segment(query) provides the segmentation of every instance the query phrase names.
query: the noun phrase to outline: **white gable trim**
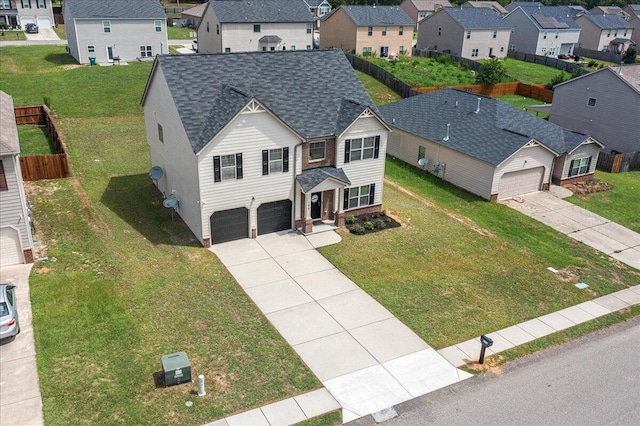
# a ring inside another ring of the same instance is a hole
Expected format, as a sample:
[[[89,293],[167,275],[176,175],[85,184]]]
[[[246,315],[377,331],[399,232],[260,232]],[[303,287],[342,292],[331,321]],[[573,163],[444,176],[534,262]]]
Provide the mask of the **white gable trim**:
[[[496,164],[496,168],[500,167],[504,164],[509,161],[517,154],[521,151],[526,148],[541,147],[552,153],[556,158],[559,154],[542,143],[534,139],[532,139],[524,145],[513,153],[508,157],[497,165]]]
[[[588,137],[588,138],[573,149],[569,152],[568,151],[568,155],[572,155],[574,151],[581,147],[581,146],[591,144],[597,144],[602,150],[605,146],[595,139],[591,137]]]
[[[344,131],[338,135],[338,138],[342,137],[344,134],[348,133],[354,124],[358,119],[365,118],[369,118],[373,117],[377,119],[383,127],[387,129],[387,131],[392,131],[391,127],[388,126],[385,121],[381,119],[379,115],[374,112],[371,108],[367,107],[350,125],[346,127]]]

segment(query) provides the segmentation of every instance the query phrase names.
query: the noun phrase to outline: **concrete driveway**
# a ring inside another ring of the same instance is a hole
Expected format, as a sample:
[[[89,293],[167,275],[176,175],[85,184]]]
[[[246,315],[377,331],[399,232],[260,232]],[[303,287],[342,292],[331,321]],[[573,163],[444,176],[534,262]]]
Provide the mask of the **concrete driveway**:
[[[640,270],[640,234],[596,214],[563,200],[562,197],[566,197],[567,193],[557,188],[549,192],[537,192],[501,202],[516,210],[541,222],[564,234],[612,257],[619,261]]]
[[[215,245],[211,248],[253,301],[343,408],[343,422],[347,422],[366,415],[378,412],[392,406],[470,377],[471,375],[456,368],[386,309],[326,260],[315,248],[339,242],[341,238],[333,231],[304,236],[295,232],[286,231]]]
[[[3,340],[0,344],[0,425],[14,425],[35,426],[43,425],[42,403],[36,366],[36,357],[32,323],[32,317],[28,278],[33,264],[12,266],[0,268],[0,280],[11,280],[17,287],[16,295],[21,332],[15,338]]]
[[[61,40],[56,33],[52,28],[39,28],[39,32],[35,34],[25,33],[26,39],[29,41],[35,40],[40,41],[44,41]]]

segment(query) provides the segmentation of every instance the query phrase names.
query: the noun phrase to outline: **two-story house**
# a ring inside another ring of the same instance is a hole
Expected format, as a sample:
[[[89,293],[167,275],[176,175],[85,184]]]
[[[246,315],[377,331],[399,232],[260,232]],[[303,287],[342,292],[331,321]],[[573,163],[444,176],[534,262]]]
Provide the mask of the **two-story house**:
[[[399,5],[409,16],[413,21],[415,25],[424,18],[436,12],[444,7],[452,7],[451,3],[447,0],[405,0]]]
[[[446,7],[418,22],[418,33],[417,48],[449,53],[470,59],[485,59],[497,57],[506,57],[511,33],[511,29],[493,9],[469,7],[451,8]]]
[[[638,128],[638,120],[640,116],[640,63],[622,66],[607,67],[567,81],[555,86],[552,106],[549,121],[573,130],[590,134],[603,144],[606,152],[617,152],[622,153],[640,151],[640,132]]]
[[[63,13],[69,53],[81,64],[91,63],[91,57],[97,63],[112,63],[121,61],[150,60],[157,54],[168,53],[167,20],[165,12],[159,0],[65,0],[63,4]]]
[[[501,16],[505,16],[508,12],[499,2],[495,1],[489,1],[471,0],[462,4],[461,7],[489,8]]]
[[[587,12],[592,15],[612,15],[620,17],[621,19],[628,20],[630,16],[629,13],[619,6],[615,6],[596,6],[591,9]]]
[[[0,266],[5,266],[23,263],[30,263],[34,262],[33,243],[29,217],[19,158],[20,150],[13,100],[7,93],[0,91]]]
[[[29,23],[38,25],[39,28],[46,29],[51,29],[54,25],[53,9],[51,0],[0,0],[0,24],[5,24],[11,28],[23,28]]]
[[[381,211],[387,133],[389,129],[343,53],[338,50],[299,50],[197,55],[162,55],[157,57],[142,98],[152,168],[149,175],[165,197],[164,206],[175,209],[203,246],[285,230],[298,229],[305,233],[313,233],[316,225],[330,223],[341,227],[346,215]],[[321,86],[309,83],[323,75]]]
[[[634,29],[633,25],[615,14],[606,14],[598,15],[586,14],[577,17],[575,21],[581,28],[579,40],[580,46],[587,49],[617,53],[623,53],[633,42],[631,39]]]
[[[411,54],[414,21],[399,6],[347,6],[343,5],[326,15],[320,28],[320,48],[340,48],[344,50],[367,56],[372,55],[384,58],[385,57],[407,54]]]
[[[511,11],[503,18],[506,24],[512,28],[509,50],[545,56],[572,55],[574,47],[578,44],[581,28],[572,18],[574,11],[566,6],[530,6],[520,5],[510,10],[509,5],[507,9]]]
[[[313,17],[314,21],[314,30],[317,30],[319,28],[321,19],[332,10],[332,7],[328,0],[303,0]]]
[[[313,49],[313,18],[304,0],[258,0],[246,1],[224,0],[211,0],[207,5],[197,30],[198,38],[198,53],[221,53]]]
[[[635,28],[632,35],[631,40],[635,43],[636,47],[640,46],[640,4],[636,4],[632,5],[628,5],[623,9],[629,14],[629,18],[628,22]]]

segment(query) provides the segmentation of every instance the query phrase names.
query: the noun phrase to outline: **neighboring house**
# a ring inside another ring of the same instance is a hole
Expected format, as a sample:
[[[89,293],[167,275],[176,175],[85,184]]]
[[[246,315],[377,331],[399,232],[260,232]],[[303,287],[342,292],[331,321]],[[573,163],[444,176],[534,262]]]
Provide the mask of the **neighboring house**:
[[[640,4],[630,4],[626,6],[623,9],[629,16],[631,18],[635,16],[640,16]]]
[[[248,1],[226,0],[211,0],[207,5],[200,24],[197,29],[198,37],[198,53],[222,53],[260,51],[295,50],[312,49],[313,43],[313,18],[307,6],[303,0],[256,0]]]
[[[623,9],[630,15],[629,22],[634,28],[634,30],[631,39],[635,44],[636,48],[640,48],[640,5],[628,5]]]
[[[545,5],[540,2],[530,1],[520,1],[522,2],[515,1],[517,2],[512,2],[508,4],[505,8],[509,13],[518,7],[522,6],[527,7],[542,7]]]
[[[38,25],[39,28],[46,29],[52,28],[55,24],[53,13],[53,9],[51,0],[0,0],[0,24],[3,23],[12,28],[20,28],[24,29],[26,25],[30,23]]]
[[[504,17],[505,23],[512,27],[509,50],[525,53],[529,53],[543,56],[572,55],[574,47],[578,44],[581,28],[573,19],[573,10],[566,6],[517,6]]]
[[[604,68],[570,80],[555,86],[552,106],[549,121],[580,132],[587,132],[603,144],[606,152],[629,152],[640,151],[640,134],[638,123],[640,116],[640,64],[628,65]]]
[[[0,90],[0,266],[5,266],[24,263],[33,263],[34,259],[33,246],[30,224],[30,219],[28,215],[27,204],[19,158],[20,149],[12,97]]]
[[[181,12],[181,18],[186,20],[188,28],[197,28],[201,20],[207,5],[205,2],[196,6]]]
[[[404,54],[411,54],[413,38],[413,27],[414,23],[408,15],[398,6],[346,6],[342,5],[324,17],[320,32],[320,48],[338,48],[366,56],[391,57]]]
[[[63,12],[69,52],[80,64],[90,64],[90,58],[95,58],[96,63],[112,63],[118,61],[150,60],[157,54],[168,53],[168,43],[165,12],[159,0],[65,0],[63,4]]]
[[[166,197],[164,206],[173,206],[203,246],[285,230],[298,229],[307,234],[318,230],[317,226],[329,223],[342,226],[346,215],[380,212],[381,208],[387,136],[390,129],[380,117],[374,104],[343,53],[338,50],[291,51],[198,55],[165,55],[156,57],[142,100],[155,185]],[[312,82],[319,74],[327,82],[320,91]]]
[[[320,25],[321,18],[330,12],[331,12],[332,8],[331,4],[326,0],[304,0],[304,1],[313,17],[314,21],[314,29],[318,29]]]
[[[614,15],[619,17],[625,20],[629,19],[630,15],[623,9],[617,6],[597,6],[589,9],[588,13],[592,15]]]
[[[630,23],[616,15],[599,15],[585,14],[576,18],[575,21],[581,28],[579,43],[581,47],[605,52],[622,53],[633,43],[631,39],[634,30],[634,26]]]
[[[592,138],[584,134],[576,133],[536,117],[496,99],[454,89],[444,89],[432,93],[415,96],[381,106],[379,111],[392,128],[387,147],[387,153],[417,167],[422,168],[455,185],[488,200],[505,199],[536,191],[548,189],[550,182],[561,184],[577,180],[590,179],[593,175],[601,145]]]
[[[418,31],[417,48],[433,50],[452,54],[473,60],[478,59],[486,59],[496,57],[505,58],[507,54],[511,33],[511,29],[498,14],[489,8],[478,8],[472,7],[450,8],[446,7],[418,22]]]
[[[495,1],[478,1],[474,0],[472,1],[468,1],[462,4],[461,7],[489,8],[501,16],[505,16],[508,12],[499,2]]]
[[[414,25],[424,18],[436,12],[444,7],[450,7],[452,6],[450,2],[446,0],[404,0],[400,5],[400,6],[414,22]]]

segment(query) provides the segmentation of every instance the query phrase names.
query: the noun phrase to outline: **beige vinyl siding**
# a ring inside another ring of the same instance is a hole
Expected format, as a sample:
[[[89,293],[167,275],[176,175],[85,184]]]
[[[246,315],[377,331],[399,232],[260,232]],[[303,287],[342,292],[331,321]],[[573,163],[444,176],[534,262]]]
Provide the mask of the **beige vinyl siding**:
[[[352,50],[356,49],[356,32],[357,28],[354,23],[342,9],[337,9],[332,14],[320,27],[320,49],[335,48],[341,48],[347,50]],[[361,51],[356,53],[362,53]]]
[[[103,19],[93,19],[87,20],[75,20],[79,56],[75,58],[81,63],[89,63],[89,56],[95,57],[98,63],[108,63],[106,46],[114,46],[114,56],[119,57],[121,61],[136,61],[140,56],[140,46],[151,46],[153,55],[164,53],[168,53],[168,43],[166,25],[166,20],[162,19],[162,32],[156,32],[154,23],[155,19],[104,19],[110,21],[111,32],[107,33],[103,32]],[[90,45],[95,46],[95,52],[90,54],[86,48]]]
[[[382,25],[377,25],[372,28],[372,35],[368,36],[368,26],[361,26],[357,27],[355,52],[359,54],[363,54],[363,47],[372,47],[372,54],[379,57],[380,55],[380,47],[387,46],[389,55],[395,54],[399,54],[399,49],[402,45],[406,54],[411,55],[411,51],[413,38],[413,34],[411,30],[411,26],[404,26],[402,36],[399,35],[399,26],[395,25],[387,25],[386,37],[382,35]]]
[[[197,202],[199,198],[197,172],[197,159],[190,145],[170,92],[163,75],[162,69],[158,67],[148,89],[144,107],[145,122],[147,138],[150,150],[151,162],[150,166],[161,166],[165,174],[158,182],[158,189],[167,196],[175,195],[180,203],[178,211],[183,220],[200,241],[202,232],[199,208]],[[158,139],[158,123],[163,126],[164,143]]]
[[[13,155],[0,156],[3,164],[8,190],[6,191],[0,191],[0,227],[11,227],[15,229],[19,232],[22,249],[28,249],[33,247],[33,245],[26,206],[26,200],[20,167],[18,157]]]
[[[261,31],[257,33],[253,31],[254,23],[226,23],[222,25],[223,40],[222,41],[222,53],[227,47],[232,52],[258,51],[262,50],[259,39],[266,35],[278,35],[282,40],[279,46],[276,50],[283,50],[281,46],[285,45],[287,50],[291,50],[292,45],[296,47],[296,50],[304,50],[313,43],[313,33],[307,33],[307,23],[303,22],[297,22],[295,23],[260,23]],[[311,20],[308,24],[312,24]],[[214,27],[211,31],[215,31]]]
[[[621,152],[627,152],[640,151],[640,134],[637,123],[640,116],[640,93],[616,75],[617,68],[600,70],[556,87],[554,91],[553,105],[550,116],[549,121],[572,130],[590,135],[604,145],[604,152],[615,150]],[[587,105],[590,97],[596,99],[596,106]]]
[[[594,173],[596,168],[597,161],[600,148],[596,143],[585,143],[577,148],[571,153],[564,155],[562,167],[563,168],[557,167],[558,170],[562,170],[561,179],[565,179],[568,178],[571,161],[576,159],[592,157],[592,159],[588,173]],[[556,177],[560,178],[560,176],[557,176],[554,169],[554,178]]]
[[[385,156],[387,143],[388,131],[375,116],[358,118],[337,140],[336,151],[336,167],[343,169],[350,181],[352,187],[367,185],[372,183],[376,184],[374,203],[378,204],[382,202],[382,192],[384,179]],[[370,137],[380,136],[379,158],[354,161],[344,164],[345,140],[348,139]]]
[[[495,172],[495,176],[491,190],[493,194],[498,194],[500,181],[503,174],[528,169],[533,169],[539,167],[544,167],[544,171],[542,184],[550,183],[550,173],[553,166],[555,155],[547,149],[540,145],[533,146],[525,146],[518,151],[496,168]]]
[[[418,168],[422,168],[418,163],[420,146],[425,147],[425,157],[430,161],[423,169],[432,172],[434,163],[440,162],[441,166],[439,176],[453,184],[485,199],[490,199],[495,167],[490,164],[407,132],[394,128],[393,132],[389,135],[388,154],[398,158]]]
[[[245,111],[230,122],[198,155],[198,172],[200,180],[202,223],[205,238],[209,237],[209,218],[213,212],[232,208],[245,207],[250,210],[250,225],[252,229],[257,227],[257,208],[263,203],[287,199],[293,200],[294,176],[294,146],[302,141],[288,128],[268,112],[249,112]],[[242,152],[243,178],[214,182],[213,157],[219,155],[228,155]],[[289,147],[289,171],[262,175],[262,150]]]

